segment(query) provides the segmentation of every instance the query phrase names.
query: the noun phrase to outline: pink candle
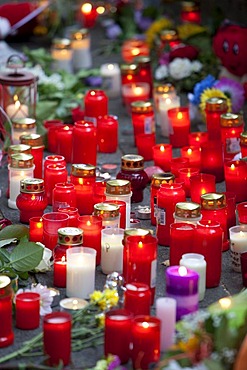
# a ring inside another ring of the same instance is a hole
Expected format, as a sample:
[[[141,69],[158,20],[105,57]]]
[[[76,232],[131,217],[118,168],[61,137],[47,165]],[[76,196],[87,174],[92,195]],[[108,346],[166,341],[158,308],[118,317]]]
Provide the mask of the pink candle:
[[[20,293],[16,295],[16,326],[20,329],[27,329],[25,330],[35,329],[39,327],[40,317],[40,296],[38,293],[32,292],[23,292],[25,293]]]
[[[73,130],[73,126],[66,125],[58,129],[56,134],[57,138],[57,154],[60,155],[64,156],[65,160],[67,163],[71,163],[72,150]]]
[[[154,164],[159,167],[165,172],[169,171],[171,170],[172,150],[172,146],[171,144],[167,144],[163,143],[161,144],[157,144],[152,148],[153,152],[153,156]]]
[[[169,134],[170,142],[173,147],[177,147],[180,148],[184,146],[188,145],[188,136],[190,132],[190,125],[189,108],[187,107],[175,107],[177,108],[172,108],[167,111],[169,121],[170,129],[170,136]]]
[[[33,217],[29,219],[29,240],[35,242],[42,242],[43,240],[43,223],[42,218],[38,217]]]
[[[201,200],[201,195],[208,193],[216,192],[215,176],[210,174],[200,173],[201,174],[194,175],[190,177],[190,191],[191,199],[192,201],[200,204]]]
[[[219,141],[213,141],[211,140],[209,141],[201,144],[201,172],[204,173],[208,173],[214,175],[216,178],[216,183],[224,181],[224,172],[223,151],[223,147],[221,142]]]
[[[129,113],[131,113],[131,103],[135,101],[146,101],[149,99],[149,95],[150,87],[148,83],[142,82],[138,82],[136,83],[129,83],[122,86],[122,90],[123,100],[125,105],[128,112]]]
[[[234,161],[227,161],[224,165],[225,173],[225,177],[226,191],[232,192],[237,195],[236,196],[236,202],[242,202],[247,200],[247,165],[245,161],[240,161],[236,160],[236,161],[232,160]]]
[[[195,175],[198,175],[200,170],[199,171],[199,168],[184,167],[186,168],[182,168],[178,171],[179,173],[179,179],[180,179],[184,182],[184,186],[186,195],[186,197],[190,197],[190,190],[191,186],[190,182],[190,178]]]
[[[153,153],[152,149],[155,144],[155,134],[153,133],[151,134],[140,134],[136,136],[136,143],[138,154],[142,156],[143,157],[145,161],[149,161],[153,159]]]
[[[192,146],[198,146],[200,147],[202,143],[207,142],[208,140],[208,133],[206,132],[191,132],[189,135],[189,145]]]
[[[181,148],[181,157],[186,158],[188,158],[189,162],[189,166],[192,167],[200,168],[201,166],[201,151],[200,147],[196,146],[186,146]]]
[[[96,258],[96,264],[99,265],[101,260],[101,237],[102,223],[102,219],[100,216],[88,215],[83,215],[78,218],[78,228],[82,229],[83,231],[83,246],[93,248],[97,251]]]

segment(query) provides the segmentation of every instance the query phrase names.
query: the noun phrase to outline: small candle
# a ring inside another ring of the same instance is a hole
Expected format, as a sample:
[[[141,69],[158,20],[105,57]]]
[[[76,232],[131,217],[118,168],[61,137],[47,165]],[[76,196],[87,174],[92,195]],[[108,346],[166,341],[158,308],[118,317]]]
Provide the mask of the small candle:
[[[199,300],[198,289],[199,274],[198,273],[183,266],[172,266],[167,268],[166,273],[166,292],[168,297],[173,298],[177,301],[176,320],[180,320],[184,315],[194,312],[198,310],[198,304]]]
[[[171,144],[167,144],[163,143],[161,144],[157,144],[152,148],[153,152],[153,156],[154,164],[159,167],[165,172],[169,171],[171,170],[172,150],[172,146]]]
[[[53,61],[52,69],[55,71],[63,70],[69,73],[72,73],[72,57],[71,42],[70,40],[65,38],[63,39],[57,38],[59,39],[54,39],[51,50],[51,54]]]
[[[186,197],[190,197],[191,193],[191,187],[190,178],[195,175],[198,175],[200,171],[200,169],[198,168],[189,167],[185,167],[178,170],[179,175],[178,178],[184,182],[184,187],[186,195]]]
[[[116,63],[108,63],[110,64],[105,64],[101,65],[100,70],[100,74],[102,78],[102,87],[105,91],[108,97],[111,98],[116,98],[120,96],[121,90],[121,75],[119,65]]]
[[[89,33],[87,29],[81,29],[72,33],[71,39],[72,37],[71,47],[73,52],[72,59],[72,63],[74,71],[79,71],[83,69],[91,68],[92,64],[92,58],[90,48],[90,37]]]
[[[67,265],[66,258],[67,257],[63,256],[60,261],[56,260],[54,262],[54,278],[53,280],[54,286],[59,287],[66,287],[66,267]]]
[[[122,46],[121,53],[122,58],[125,62],[130,63],[134,62],[134,59],[139,56],[149,56],[149,48],[145,41],[141,40],[133,39],[129,39],[124,42]]]
[[[1,290],[0,299],[0,314],[1,318],[0,333],[0,348],[6,347],[12,344],[14,340],[14,335],[12,327],[12,303],[13,291],[11,281],[9,277],[1,274],[0,279],[0,292]]]
[[[144,159],[144,161],[151,161],[153,158],[153,149],[152,149],[155,144],[155,135],[154,133],[148,134],[143,133],[136,136],[136,143],[138,154],[142,156]]]
[[[156,301],[156,316],[160,319],[161,323],[161,329],[160,333],[161,335],[161,351],[165,351],[169,349],[174,343],[175,337],[176,313],[176,304],[177,304],[175,299],[167,297],[159,297]]]
[[[52,153],[56,153],[57,147],[57,140],[56,133],[58,129],[64,127],[63,121],[62,121],[59,119],[54,119],[50,120],[44,120],[44,126],[47,131],[47,147],[48,151]]]
[[[35,242],[42,242],[43,240],[43,223],[42,218],[38,217],[33,217],[29,219],[29,240]]]
[[[131,113],[131,103],[137,101],[146,101],[149,99],[149,95],[150,87],[148,83],[142,82],[136,83],[129,83],[122,86],[122,92],[124,103],[129,114]]]
[[[181,157],[186,158],[188,158],[189,162],[189,166],[192,167],[200,168],[201,166],[201,151],[200,147],[196,146],[186,146],[181,148]]]
[[[74,297],[70,297],[72,298],[68,298],[62,299],[59,303],[60,307],[60,311],[64,311],[70,313],[83,309],[88,303],[86,300]]]
[[[180,260],[181,259],[183,254],[192,252],[193,250],[193,241],[194,235],[195,225],[186,223],[187,222],[179,222],[175,223],[170,224],[170,253],[169,257],[170,261],[170,265],[178,265]]]
[[[224,166],[225,172],[225,179],[226,191],[228,191],[232,192],[236,194],[236,202],[242,202],[246,200],[247,200],[247,164],[245,161],[231,160],[233,161],[229,161],[225,162]]]
[[[216,180],[214,175],[210,174],[200,173],[201,174],[194,175],[190,177],[190,193],[191,199],[192,201],[200,204],[201,200],[201,195],[208,193],[215,192],[216,190],[216,183],[215,185]]]
[[[20,329],[30,330],[31,329],[35,329],[39,327],[40,319],[40,294],[32,292],[23,292],[25,293],[20,293],[16,295],[16,327]]]
[[[97,159],[97,130],[93,122],[77,121],[74,126],[73,134],[72,147],[72,163],[77,164],[87,164],[96,165]],[[97,106],[98,104],[93,103]]]
[[[178,108],[173,108],[168,110],[167,115],[168,113],[169,125],[169,135],[170,143],[171,143],[173,147],[182,147],[188,145],[188,136],[190,132],[190,125],[189,108],[187,107],[176,107]]]
[[[236,225],[238,226],[234,226],[229,229],[230,242],[231,256],[232,266],[233,270],[237,272],[241,272],[241,269],[240,254],[244,252],[247,252],[247,225]]]
[[[169,137],[170,129],[169,130],[169,125],[168,110],[174,108],[179,107],[180,105],[180,100],[179,96],[176,95],[176,93],[170,94],[165,93],[160,95],[159,96],[157,110],[156,115],[157,119],[157,123],[161,128],[161,132],[162,136],[167,137]]]
[[[123,242],[122,244],[124,233],[124,229],[116,228],[105,228],[107,229],[102,229],[101,234],[101,243],[102,247],[101,252],[101,266],[103,274],[109,274],[115,271],[122,274],[123,266]]]
[[[204,173],[208,173],[214,175],[217,183],[220,182],[224,181],[224,171],[223,150],[222,143],[219,141],[213,141],[211,140],[201,144],[201,172]]]
[[[48,356],[48,362],[49,366],[58,366],[62,362],[64,367],[70,363],[71,349],[71,320],[72,318],[70,314],[66,312],[53,312],[45,315],[43,323],[43,334],[44,350],[44,354]]]
[[[142,134],[148,134],[155,133],[155,120],[152,102],[148,101],[139,101],[139,100],[131,103],[131,116],[134,134],[135,143],[136,145],[136,139],[137,135]]]
[[[52,205],[52,199],[53,191],[55,187],[56,184],[59,183],[67,182],[68,173],[66,168],[67,167],[63,165],[58,163],[59,164],[49,164],[45,170],[44,173],[44,177],[45,193],[47,197],[48,203],[50,205]]]
[[[113,153],[117,151],[118,147],[118,127],[119,129],[118,121],[117,117],[112,115],[104,115],[106,116],[99,117],[97,121],[97,135],[98,147],[98,151],[104,153]]]
[[[81,11],[83,23],[83,26],[87,28],[92,28],[95,24],[96,20],[98,16],[97,10],[91,3],[85,2],[81,7]]]
[[[6,112],[8,116],[12,119],[27,118],[29,113],[28,106],[24,104],[23,104],[19,101],[18,96],[14,96],[14,98],[15,102],[13,104],[9,104],[6,108]]]
[[[188,167],[189,162],[188,158],[176,157],[174,158],[172,158],[170,163],[171,167],[171,171],[174,175],[177,178],[179,175],[179,169],[183,168]]]
[[[189,134],[189,145],[195,146],[199,146],[200,147],[202,143],[207,142],[208,140],[208,133],[206,132],[192,132],[190,133]]]
[[[130,283],[126,284],[125,288],[126,288],[124,295],[124,308],[129,311],[133,313],[133,315],[137,316],[138,315],[148,315],[150,314],[151,302],[151,292],[148,285],[147,284],[136,282],[132,282],[134,283]]]
[[[60,228],[67,227],[68,225],[69,216],[67,214],[63,214],[58,212],[50,212],[48,213],[47,213],[42,216],[43,224],[43,242],[47,248],[53,250],[57,244],[58,238],[58,229]]]
[[[237,203],[236,210],[238,215],[238,219],[240,224],[247,224],[247,202],[242,202],[238,204]]]
[[[72,149],[73,131],[73,127],[69,126],[70,125],[66,125],[62,127],[57,129],[56,134],[57,144],[57,148],[56,152],[59,156],[60,155],[64,156],[66,163],[71,163]]]
[[[205,112],[206,116],[206,123],[209,140],[221,140],[221,115],[226,113],[228,109],[226,99],[217,97],[211,97],[213,98],[209,98],[206,102]]]
[[[93,89],[86,92],[84,99],[85,121],[90,122],[92,122],[96,126],[97,122],[98,117],[108,115],[108,98],[104,91],[102,90],[96,90]],[[84,163],[92,163],[90,162],[81,162]],[[76,163],[81,163],[79,162],[73,162]]]

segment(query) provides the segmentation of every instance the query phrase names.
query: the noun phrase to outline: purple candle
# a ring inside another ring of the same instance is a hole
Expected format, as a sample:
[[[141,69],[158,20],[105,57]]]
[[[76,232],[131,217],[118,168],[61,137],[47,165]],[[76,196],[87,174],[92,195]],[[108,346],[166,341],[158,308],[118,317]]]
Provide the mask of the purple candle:
[[[199,297],[198,292],[198,286],[199,274],[196,272],[183,266],[172,266],[166,269],[166,294],[167,296],[175,299],[177,303],[176,316],[176,320],[180,320],[182,316],[196,311],[198,310]]]

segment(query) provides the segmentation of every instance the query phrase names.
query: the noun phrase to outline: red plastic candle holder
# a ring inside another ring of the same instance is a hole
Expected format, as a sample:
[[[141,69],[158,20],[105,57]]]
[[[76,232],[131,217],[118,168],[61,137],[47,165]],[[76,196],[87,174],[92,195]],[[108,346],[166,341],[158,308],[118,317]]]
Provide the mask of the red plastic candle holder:
[[[55,287],[59,287],[64,288],[66,287],[66,278],[67,268],[66,253],[66,249],[65,252],[64,257],[63,255],[59,261],[56,257],[54,260],[54,262],[53,269],[54,267],[53,279],[53,283]]]
[[[20,293],[16,295],[16,327],[20,329],[31,330],[31,329],[35,329],[39,327],[40,319],[40,294],[33,292],[23,292],[25,293]]]
[[[0,314],[1,318],[0,333],[0,348],[6,347],[12,344],[14,340],[14,335],[12,327],[12,303],[13,293],[12,284],[10,278],[7,276],[3,275],[1,276],[0,287]]]
[[[224,166],[225,174],[225,181],[226,191],[232,192],[235,193],[236,197],[236,202],[242,202],[247,200],[247,164],[245,161],[241,161],[235,160],[237,161],[229,161],[225,162]]]
[[[102,117],[103,116],[108,115],[108,98],[104,91],[102,90],[90,90],[85,94],[84,103],[84,107],[85,121],[90,122],[92,122],[96,127],[98,117]],[[75,163],[92,163],[90,162],[78,162],[72,161]]]
[[[190,132],[190,123],[189,108],[187,107],[175,107],[177,108],[172,108],[167,111],[169,123],[169,127],[170,133],[169,137],[170,143],[174,148],[180,148],[188,145],[188,136]]]
[[[124,42],[122,46],[121,53],[122,58],[125,62],[129,63],[133,62],[136,57],[141,56],[149,56],[150,51],[148,46],[146,42],[142,40],[133,39],[129,39]]]
[[[170,226],[170,265],[179,265],[180,259],[181,259],[183,254],[190,253],[192,253],[193,249],[193,241],[194,235],[195,225],[184,222],[178,222],[176,223],[172,223]]]
[[[142,134],[150,134],[155,132],[155,119],[154,115],[153,106],[151,102],[149,101],[138,101],[131,103],[131,116],[134,134],[135,143],[136,145],[136,139],[137,135]]]
[[[65,166],[61,164],[49,164],[45,170],[44,177],[45,193],[47,197],[48,203],[50,205],[52,205],[52,199],[53,191],[55,187],[56,184],[59,183],[67,182],[68,173],[67,172],[66,166]]]
[[[57,136],[56,134],[58,129],[63,127],[64,124],[62,120],[56,119],[52,119],[54,120],[45,120],[44,123],[44,127],[46,128],[47,132],[47,136],[48,148],[47,146],[48,151],[52,153],[56,153],[57,151]]]
[[[93,122],[81,121],[76,121],[74,127],[73,133],[72,148],[72,163],[79,163],[77,164],[89,163],[96,166],[97,158],[97,130]]]
[[[247,224],[247,202],[242,202],[236,205],[236,210],[238,217],[239,223],[242,224]]]
[[[201,151],[200,147],[196,146],[186,146],[181,148],[181,157],[186,158],[188,158],[189,162],[189,166],[192,167],[199,168],[200,170],[201,164]]]
[[[221,115],[227,113],[228,108],[226,99],[222,98],[215,97],[208,99],[206,102],[205,112],[206,116],[206,123],[209,140],[221,140]]]
[[[183,168],[188,167],[189,163],[189,162],[188,158],[176,157],[174,158],[172,158],[170,164],[171,168],[170,170],[174,175],[177,178],[179,175],[179,169]]]
[[[51,164],[60,164],[66,166],[66,162],[64,156],[55,154],[56,155],[49,155],[45,157],[44,164],[44,173],[45,173],[47,166]]]
[[[74,207],[76,207],[76,192],[74,184],[73,184],[69,182],[63,182],[61,183],[56,183],[52,193],[52,202],[53,212],[57,212],[59,208]]]
[[[172,145],[170,144],[163,143],[161,144],[157,144],[152,148],[153,152],[153,156],[154,164],[159,167],[165,172],[169,171],[171,170],[172,150]]]
[[[29,219],[29,240],[33,242],[42,242],[43,240],[43,221],[41,217],[33,217]]]
[[[219,141],[215,141],[211,140],[209,141],[201,144],[201,172],[204,173],[208,173],[214,175],[216,179],[216,183],[224,181],[224,168],[223,151],[223,147],[221,142]]]
[[[59,207],[57,211],[60,213],[63,213],[68,215],[69,216],[68,223],[68,227],[78,227],[78,217],[80,216],[78,210],[78,208],[74,207],[67,206],[69,207],[60,208]]]
[[[97,135],[98,147],[98,151],[102,153],[114,153],[117,151],[118,147],[118,120],[116,116],[110,115],[106,115],[98,118],[97,123]]]
[[[128,113],[131,114],[131,103],[138,101],[147,101],[149,98],[150,87],[148,83],[142,82],[137,82],[135,83],[129,83],[122,86],[122,94],[124,103],[126,107]]]
[[[46,247],[52,250],[54,249],[57,243],[58,239],[58,229],[60,228],[67,227],[68,225],[69,216],[67,214],[63,214],[58,212],[49,212],[51,213],[47,213],[42,216],[43,224],[43,242]]]
[[[59,128],[56,132],[57,142],[57,149],[56,154],[64,156],[66,163],[71,163],[72,159],[72,151],[73,131],[73,126],[65,125],[64,126]]]
[[[178,178],[184,182],[184,187],[186,195],[186,197],[190,197],[190,190],[191,186],[190,179],[192,176],[197,175],[199,174],[200,170],[199,168],[187,167],[183,168],[182,168],[178,171],[179,175]]]
[[[191,132],[189,135],[189,145],[192,146],[198,146],[200,147],[202,143],[207,142],[208,140],[208,133],[206,132]]]
[[[155,134],[153,133],[151,134],[140,134],[136,136],[136,143],[138,154],[142,156],[143,157],[145,161],[151,161],[153,158],[153,149],[152,149],[155,144]]]
[[[216,181],[215,176],[210,174],[200,173],[201,174],[194,175],[190,177],[190,193],[191,199],[192,201],[200,204],[201,202],[201,195],[208,193],[211,193],[216,191]]]
[[[100,216],[88,215],[83,215],[79,217],[78,218],[78,227],[83,230],[83,245],[86,247],[94,248],[97,252],[96,257],[96,264],[99,265],[101,260],[101,237],[102,223],[102,219]]]
[[[148,285],[143,283],[135,282],[131,283],[126,284],[125,288],[126,288],[124,295],[124,308],[129,311],[133,313],[134,316],[141,315],[150,315],[151,303],[151,293]]]

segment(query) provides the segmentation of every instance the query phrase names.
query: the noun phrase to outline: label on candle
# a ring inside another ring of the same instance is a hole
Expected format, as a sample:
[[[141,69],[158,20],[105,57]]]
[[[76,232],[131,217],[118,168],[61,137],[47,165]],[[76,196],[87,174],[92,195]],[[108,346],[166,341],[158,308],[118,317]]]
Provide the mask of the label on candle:
[[[150,134],[154,132],[154,122],[153,117],[146,117],[144,120],[144,133],[146,134]]]
[[[166,209],[157,207],[157,213],[156,215],[157,223],[161,225],[166,225]]]
[[[151,270],[150,283],[150,287],[153,288],[156,286],[156,278],[157,264],[157,260],[153,260],[151,264]]]
[[[240,138],[226,138],[226,152],[229,153],[237,153],[241,151],[240,144]]]
[[[92,122],[94,125],[95,127],[97,124],[97,118],[95,117],[89,117],[85,116],[84,120],[90,122]]]

